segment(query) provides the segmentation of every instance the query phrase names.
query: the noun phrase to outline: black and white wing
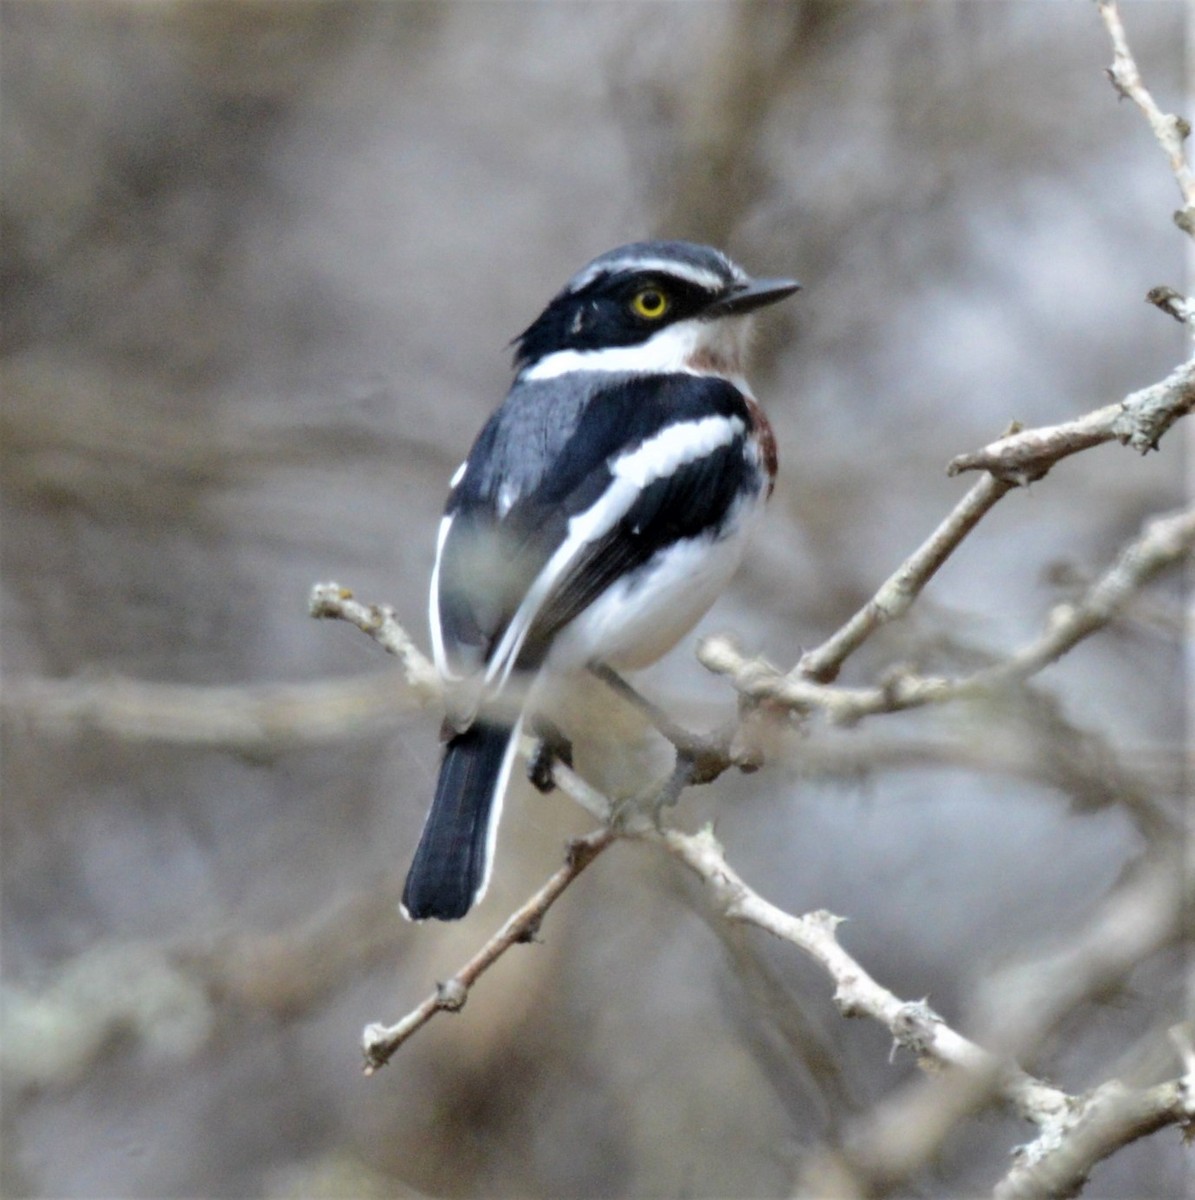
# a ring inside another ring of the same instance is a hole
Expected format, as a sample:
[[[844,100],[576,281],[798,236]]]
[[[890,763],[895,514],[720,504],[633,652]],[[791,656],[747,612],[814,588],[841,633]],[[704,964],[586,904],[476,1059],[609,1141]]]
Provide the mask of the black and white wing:
[[[555,380],[518,384],[480,436],[453,490],[441,528],[432,596],[433,643],[439,667],[450,678],[482,672],[488,689],[499,690],[514,669],[534,669],[543,661],[555,635],[608,588],[675,542],[698,537],[717,538],[742,497],[759,493],[764,485],[762,469],[749,443],[751,415],[739,389],[721,378],[675,375],[640,378],[595,373],[566,383]]]

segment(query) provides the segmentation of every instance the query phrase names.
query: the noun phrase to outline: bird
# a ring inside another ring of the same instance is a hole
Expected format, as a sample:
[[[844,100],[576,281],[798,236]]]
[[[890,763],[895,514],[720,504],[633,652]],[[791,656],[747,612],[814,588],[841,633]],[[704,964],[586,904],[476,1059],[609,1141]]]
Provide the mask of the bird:
[[[490,880],[501,808],[525,719],[540,679],[560,680],[594,667],[635,671],[659,659],[690,631],[729,582],[776,478],[777,450],[773,431],[743,374],[752,312],[796,293],[800,285],[788,278],[753,278],[718,249],[685,241],[647,240],[622,246],[596,257],[573,276],[514,341],[514,382],[455,473],[437,535],[428,606],[433,656],[446,696],[442,757],[435,793],[405,882],[401,910],[411,921],[460,919],[482,898]]]

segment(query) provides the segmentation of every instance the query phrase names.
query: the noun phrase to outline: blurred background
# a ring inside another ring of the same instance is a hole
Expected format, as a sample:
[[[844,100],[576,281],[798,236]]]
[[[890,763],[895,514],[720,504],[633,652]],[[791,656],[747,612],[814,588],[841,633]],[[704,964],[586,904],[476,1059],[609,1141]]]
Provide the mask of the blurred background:
[[[703,624],[786,667],[839,626],[971,485],[942,468],[1007,425],[1060,422],[1161,378],[1184,356],[1181,328],[1142,300],[1155,284],[1184,285],[1175,183],[1139,112],[1117,101],[1103,72],[1111,53],[1094,5],[1037,2],[547,3],[6,3],[2,21],[3,523],[3,1181],[6,1196],[764,1196],[789,1194],[803,1156],[916,1072],[876,1025],[839,1018],[826,979],[784,947],[707,924],[698,887],[645,846],[615,846],[558,903],[535,946],[516,950],[479,984],[462,1014],[435,1020],[372,1080],[360,1075],[360,1028],[399,1017],[460,964],[559,863],[563,841],[589,824],[564,798],[514,789],[487,901],[459,926],[407,926],[394,908],[437,769],[437,714],[417,710],[381,649],[351,628],[306,617],[309,586],[330,577],[396,613],[426,648],[425,592],[448,478],[509,383],[509,341],[579,265],[616,244],[658,234],[717,243],[754,272],[798,277],[804,292],[765,319],[753,381],[778,430],[782,473],[766,526],[731,590]],[[777,763],[687,794],[675,816],[688,829],[713,820],[732,864],[769,899],[795,912],[824,906],[850,918],[842,940],[879,981],[962,1025],[990,970],[1066,944],[1146,846],[1150,823],[1121,799],[1135,788],[1163,809],[1179,804],[1185,694],[1176,582],[1042,676],[1031,712],[910,714],[788,739]],[[1182,429],[1145,459],[1114,445],[1079,456],[1002,503],[940,574],[913,613],[849,662],[843,681],[866,682],[893,662],[958,672],[1021,645],[1155,513],[1182,503]],[[1143,963],[1116,994],[1081,1009],[1028,1065],[1072,1092],[1099,1084],[1182,1009],[1182,946]],[[994,1110],[963,1124],[908,1194],[954,1196],[988,1189],[1032,1128]],[[1185,5],[1125,4],[1130,39],[1162,107],[1182,108]],[[1171,1129],[1102,1165],[1085,1195],[1180,1195],[1185,1154]],[[735,696],[696,664],[691,638],[640,685],[697,729],[731,717]]]

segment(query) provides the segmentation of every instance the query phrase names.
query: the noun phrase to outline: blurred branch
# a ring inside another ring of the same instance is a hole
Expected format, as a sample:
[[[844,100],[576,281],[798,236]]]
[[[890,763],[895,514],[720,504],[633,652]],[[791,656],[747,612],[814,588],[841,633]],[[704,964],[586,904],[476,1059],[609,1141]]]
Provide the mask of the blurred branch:
[[[57,679],[18,678],[6,681],[0,700],[0,720],[45,734],[67,736],[92,731],[131,742],[157,742],[258,752],[299,744],[319,743],[394,730],[402,716],[419,707],[418,698],[390,673],[302,684],[237,686],[204,686],[165,684],[116,677]]]
[[[342,619],[364,631],[398,659],[402,682],[389,673],[307,683],[240,686],[206,686],[157,683],[112,676],[64,679],[18,678],[7,680],[0,698],[0,720],[60,737],[92,731],[132,742],[159,742],[254,752],[392,731],[403,715],[439,701],[441,688],[435,669],[396,620],[392,607],[361,604],[335,582],[314,586],[308,606],[312,617]]]
[[[734,1004],[728,1016],[794,1126],[810,1127],[807,1099],[814,1100],[829,1140],[835,1140],[845,1118],[863,1108],[843,1059],[838,1031],[829,1014],[805,1002],[805,992],[791,976],[773,967],[764,942],[747,926],[725,920],[697,890],[702,883],[694,877],[696,887],[688,887],[690,873],[675,875],[673,893],[697,915],[721,944],[729,965],[727,985],[749,999],[749,1008]]]
[[[119,1038],[134,1038],[152,1057],[185,1063],[218,1036],[229,1005],[238,1011],[266,1012],[281,1020],[303,1016],[344,985],[347,978],[392,957],[406,934],[395,916],[401,888],[389,875],[358,893],[330,903],[311,918],[279,931],[232,932],[195,940],[100,941],[56,966],[37,990],[5,981],[0,997],[0,1071],[9,1087],[43,1089],[76,1084]]]
[[[1026,694],[1027,705],[984,709],[983,720],[914,735],[889,736],[864,728],[843,732],[827,727],[814,738],[795,738],[769,749],[769,761],[781,761],[803,778],[861,780],[889,770],[955,768],[1029,781],[1058,790],[1071,798],[1078,810],[1098,810],[1114,803],[1125,804],[1137,819],[1144,832],[1175,837],[1183,826],[1178,804],[1167,805],[1160,797],[1183,798],[1187,774],[1195,763],[1180,750],[1141,747],[1119,752],[1098,732],[1068,721],[1052,697],[1033,692]]]
[[[1019,1048],[1020,1053],[1032,1053],[1082,1004],[1094,996],[1108,995],[1142,962],[1181,939],[1190,910],[1193,886],[1174,843],[1134,864],[1102,900],[1082,927],[1070,933],[1059,951],[1003,968],[985,983],[975,1003],[974,1024],[985,1031],[984,1039]]]
[[[1166,155],[1184,201],[1184,208],[1174,214],[1175,222],[1189,234],[1195,235],[1195,176],[1187,159],[1183,144],[1192,132],[1189,123],[1177,115],[1163,113],[1144,84],[1138,67],[1128,44],[1117,0],[1097,0],[1099,10],[1112,42],[1114,55],[1112,65],[1107,71],[1108,76],[1120,96],[1132,100],[1145,116],[1155,136]]]
[[[682,237],[715,245],[726,245],[761,191],[765,173],[759,161],[760,132],[796,66],[803,28],[810,18],[798,5],[742,4],[711,12],[705,25],[706,37],[690,49],[694,59],[678,78],[661,71],[625,70],[642,39],[628,47],[615,72],[615,94],[632,154],[644,165],[638,174],[652,189],[648,205],[656,214],[652,223],[659,236]]]
[[[330,900],[311,916],[280,930],[218,933],[206,942],[188,942],[169,948],[170,958],[203,988],[214,1004],[232,1004],[243,1010],[265,1011],[280,1019],[304,1016],[345,985],[346,980],[384,961],[392,961],[407,934],[404,926],[396,917],[402,886],[390,871],[359,891]]]

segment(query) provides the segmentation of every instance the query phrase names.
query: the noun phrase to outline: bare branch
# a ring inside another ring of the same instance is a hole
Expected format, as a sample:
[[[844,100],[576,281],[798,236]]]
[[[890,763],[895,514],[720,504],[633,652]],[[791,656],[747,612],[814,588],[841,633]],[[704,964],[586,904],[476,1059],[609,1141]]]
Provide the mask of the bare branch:
[[[613,843],[619,834],[611,828],[604,827],[568,843],[567,860],[504,924],[482,948],[448,980],[440,983],[424,1001],[394,1025],[369,1024],[364,1031],[362,1043],[366,1074],[371,1075],[386,1064],[403,1043],[441,1011],[457,1012],[464,1006],[471,988],[481,976],[513,946],[533,941],[547,912],[560,896],[593,860]]]
[[[1130,1089],[1114,1080],[1077,1099],[1070,1110],[1029,1145],[1014,1151],[1015,1165],[993,1190],[994,1200],[1048,1200],[1055,1197],[1076,1195],[1086,1182],[1091,1171],[1099,1162],[1132,1142],[1173,1124],[1188,1126],[1195,1118],[1190,1080],[1180,1079],[1143,1089]]]
[[[893,572],[866,604],[823,644],[805,653],[784,680],[788,688],[788,702],[795,707],[822,707],[834,711],[838,720],[852,720],[868,711],[888,711],[889,695],[895,690],[907,697],[901,708],[945,698],[938,681],[891,680],[880,695],[864,699],[819,691],[815,685],[833,682],[846,659],[883,625],[904,615],[939,569],[986,514],[1012,488],[1043,477],[1054,463],[1069,455],[1115,439],[1144,451],[1155,448],[1169,426],[1195,408],[1195,362],[1193,358],[1159,383],[1132,394],[1124,400],[1064,424],[1028,430],[1017,429],[980,450],[955,457],[947,467],[951,476],[967,470],[985,470],[986,476],[974,485],[926,541]],[[743,673],[749,666],[724,639],[707,639],[698,650],[702,663],[717,673]],[[776,670],[764,664],[761,674],[774,684]],[[761,695],[741,685],[740,692]]]
[[[1058,952],[1006,968],[986,984],[976,1004],[976,1025],[985,1031],[985,1039],[1031,1054],[1075,1009],[1093,995],[1104,995],[1114,988],[1139,964],[1180,939],[1191,899],[1191,883],[1184,875],[1183,866],[1172,846],[1134,865],[1122,881],[1103,899],[1083,927],[1070,934]]]
[[[392,730],[404,714],[439,701],[442,690],[435,669],[396,620],[392,608],[358,603],[348,589],[329,583],[316,585],[311,594],[310,613],[317,618],[341,618],[365,632],[397,658],[406,689],[389,673],[297,684],[210,686],[157,683],[110,675],[63,679],[19,678],[7,680],[0,701],[0,719],[58,737],[93,731],[131,742],[156,742],[251,751],[322,742]]]
[[[881,626],[905,614],[935,573],[990,509],[1014,486],[1012,482],[988,476],[976,483],[924,543],[884,582],[873,597],[847,623],[822,645],[804,654],[792,673],[795,677],[827,683],[835,679],[845,659]]]
[[[737,690],[757,700],[766,699],[802,711],[821,709],[832,722],[848,724],[875,713],[896,711],[963,698],[972,698],[1015,683],[1022,683],[1115,618],[1137,591],[1167,567],[1187,556],[1195,542],[1195,509],[1149,520],[1142,535],[1124,550],[1115,565],[1075,603],[1056,607],[1040,637],[998,664],[957,679],[921,676],[907,671],[894,672],[877,686],[850,688],[824,685],[799,678],[799,669],[786,675],[761,660],[748,660],[725,638],[706,638],[699,650],[700,661],[711,671],[729,677]]]
[[[1187,774],[1193,764],[1180,748],[1140,747],[1125,752],[1095,730],[1070,721],[1051,697],[1029,690],[1023,696],[1029,703],[987,707],[982,728],[945,721],[916,735],[888,735],[876,724],[844,732],[828,726],[814,738],[798,737],[774,748],[771,757],[805,778],[857,780],[904,769],[956,768],[1034,782],[1067,793],[1081,810],[1095,810],[1113,804],[1124,804],[1147,836],[1176,837],[1182,830],[1180,807],[1162,798],[1182,798]]]
[[[879,983],[838,943],[836,929],[843,919],[823,910],[795,917],[758,896],[727,863],[722,848],[709,828],[690,835],[675,829],[658,829],[646,821],[628,830],[627,835],[660,846],[700,877],[707,886],[713,904],[727,920],[753,925],[800,949],[824,969],[835,985],[834,1002],[845,1017],[869,1016],[887,1028],[897,1044],[914,1052],[925,1070],[948,1065],[998,1076],[1002,1093],[1029,1119],[1038,1119],[1065,1103],[1065,1094],[1029,1076],[1013,1064],[1002,1062],[952,1029],[925,1001],[903,1001]]]
[[[64,736],[93,731],[131,742],[155,742],[256,751],[292,745],[317,743],[393,730],[403,715],[420,707],[419,698],[389,672],[312,683],[224,686],[164,684],[114,676],[61,679],[21,678],[7,680],[0,698],[0,719],[51,735]]]
[[[314,585],[309,600],[309,614],[317,619],[334,618],[347,621],[369,635],[389,652],[397,657],[409,687],[425,702],[432,703],[442,696],[442,686],[435,668],[397,621],[393,608],[379,605],[365,605],[355,600],[352,591],[333,582]]]
[[[872,598],[850,620],[820,646],[803,654],[790,676],[825,684],[835,680],[846,658],[880,627],[905,614],[937,571],[986,514],[1011,489],[1043,477],[1054,463],[1069,455],[1115,439],[1143,451],[1155,448],[1172,423],[1195,408],[1195,359],[1191,359],[1159,383],[1139,391],[1118,402],[1061,425],[1025,430],[1014,425],[1006,435],[978,451],[957,456],[948,464],[947,473],[953,476],[967,470],[984,470],[988,474],[968,492],[927,540],[883,583]]]
[[[848,1137],[845,1148],[825,1152],[810,1161],[801,1195],[874,1195],[899,1185],[933,1159],[962,1118],[977,1111],[995,1097],[1009,1095],[993,1064],[1032,1056],[1055,1028],[1089,998],[1121,983],[1136,966],[1176,938],[1186,912],[1186,889],[1176,853],[1140,865],[1133,875],[1104,899],[1083,928],[1068,938],[1064,951],[1041,962],[1022,964],[988,986],[973,1022],[992,1058],[966,1071],[916,1080],[887,1097]],[[1022,1162],[1034,1162],[1061,1139],[1067,1143],[1089,1097],[1073,1097],[1060,1092],[1043,1103],[1019,1105],[1021,1114],[1039,1127],[1039,1138],[1024,1151]],[[1193,1092],[1181,1101],[1188,1106],[1186,1113],[1172,1107],[1162,1124],[1190,1120]],[[1123,1128],[1125,1142],[1151,1131],[1146,1123],[1128,1122]]]
[[[190,1059],[248,1011],[285,1021],[309,1013],[345,985],[345,979],[393,960],[403,938],[402,925],[394,918],[401,886],[388,873],[353,895],[334,899],[310,917],[278,930],[232,930],[207,936],[120,941],[100,940],[54,967],[35,989],[9,979],[0,1011],[0,1068],[10,1089],[70,1086],[88,1074],[117,1038],[134,1039],[148,1056],[180,1063]]]
[[[1032,429],[1008,435],[976,451],[958,455],[948,464],[947,473],[952,476],[968,470],[983,470],[1017,485],[1042,478],[1055,463],[1074,453],[1114,440],[1127,444],[1143,453],[1157,448],[1160,439],[1176,420],[1189,414],[1195,405],[1195,358],[1179,366],[1166,379],[1129,395],[1123,400],[1062,424]]]
[[[1187,159],[1183,144],[1191,131],[1189,123],[1177,115],[1163,113],[1144,84],[1138,67],[1129,46],[1116,0],[1098,0],[1098,7],[1112,42],[1114,54],[1113,62],[1107,73],[1113,85],[1121,96],[1132,100],[1144,114],[1156,138],[1167,156],[1184,202],[1184,208],[1174,215],[1175,222],[1189,234],[1195,234],[1195,176]]]

